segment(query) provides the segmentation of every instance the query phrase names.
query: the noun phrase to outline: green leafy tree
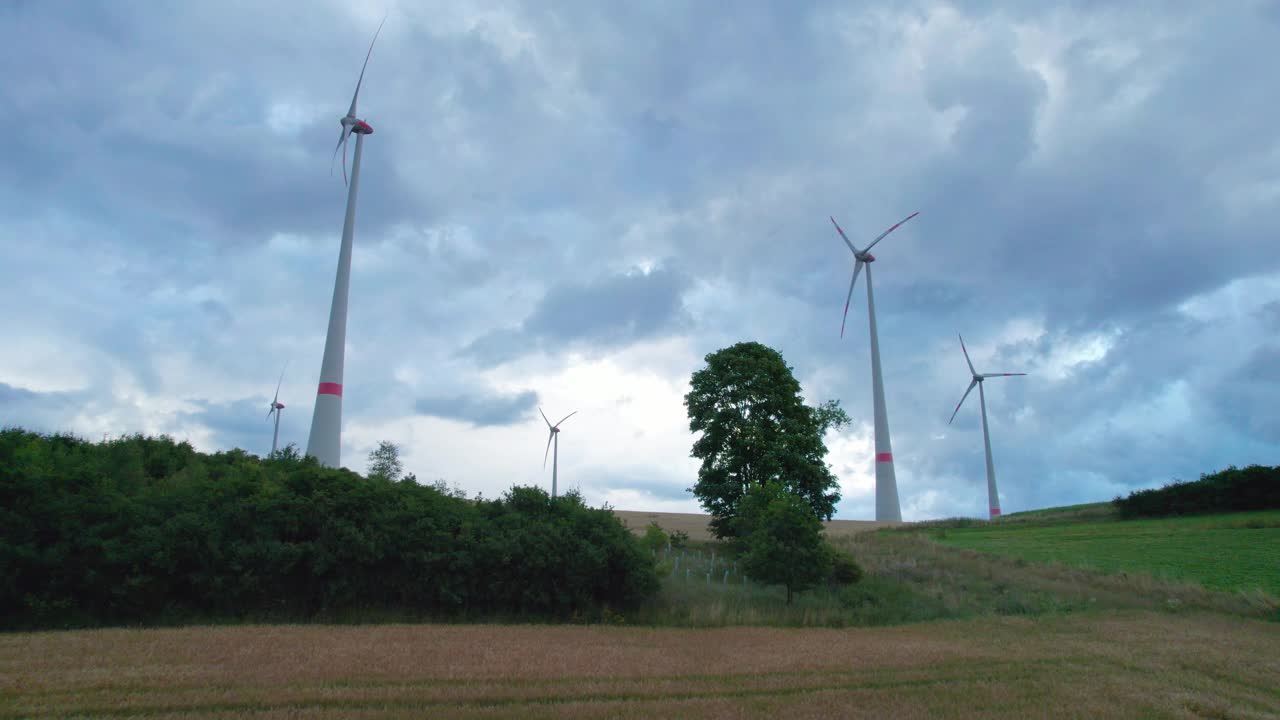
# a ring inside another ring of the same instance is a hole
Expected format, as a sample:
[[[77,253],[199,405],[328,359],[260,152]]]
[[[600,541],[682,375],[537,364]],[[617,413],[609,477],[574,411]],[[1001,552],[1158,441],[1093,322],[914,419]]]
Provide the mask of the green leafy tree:
[[[467,499],[467,492],[455,482],[451,487],[443,478],[439,478],[432,483],[431,487],[443,495],[457,499]]]
[[[827,578],[831,570],[832,556],[822,536],[822,523],[805,499],[787,490],[776,482],[752,488],[743,499],[740,525],[744,532],[739,541],[744,551],[741,557],[745,574],[759,582],[786,586],[787,604],[791,604],[794,593],[812,588]]]
[[[375,478],[393,482],[399,480],[403,472],[403,467],[399,457],[399,447],[392,442],[384,440],[379,443],[378,447],[371,451],[368,457],[369,464],[367,475],[371,480]]]
[[[653,552],[657,552],[663,550],[669,542],[669,536],[661,527],[657,522],[651,522],[646,528],[643,538],[643,544]]]
[[[839,499],[838,482],[824,461],[826,450],[823,437],[827,430],[843,428],[850,420],[834,399],[814,408],[804,404],[799,383],[779,352],[758,342],[743,342],[707,355],[705,367],[692,374],[690,391],[684,398],[692,431],[700,434],[690,453],[701,460],[698,480],[692,491],[712,517],[710,527],[719,539],[741,534],[734,527],[740,501],[750,489],[775,481],[808,503],[814,516],[829,520]]]

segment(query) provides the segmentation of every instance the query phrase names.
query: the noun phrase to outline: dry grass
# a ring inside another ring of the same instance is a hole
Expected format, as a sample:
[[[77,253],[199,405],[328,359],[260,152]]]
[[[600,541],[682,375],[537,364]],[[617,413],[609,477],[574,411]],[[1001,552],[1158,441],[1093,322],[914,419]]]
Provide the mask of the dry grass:
[[[635,533],[642,534],[650,522],[655,522],[667,532],[682,531],[688,534],[691,540],[709,541],[714,539],[708,529],[709,516],[705,514],[683,513],[664,513],[641,511],[629,511],[613,510],[614,514],[622,520],[625,525]],[[851,536],[855,534],[884,527],[896,527],[903,523],[845,520],[832,520],[824,523],[828,537],[834,538]]]
[[[988,618],[858,630],[743,628],[692,630],[567,626],[265,626],[57,632],[0,635],[0,717],[199,717],[203,718],[372,717],[755,717],[759,716],[816,717],[1276,717],[1280,710],[1280,625],[1218,615],[1124,612],[1039,618]]]

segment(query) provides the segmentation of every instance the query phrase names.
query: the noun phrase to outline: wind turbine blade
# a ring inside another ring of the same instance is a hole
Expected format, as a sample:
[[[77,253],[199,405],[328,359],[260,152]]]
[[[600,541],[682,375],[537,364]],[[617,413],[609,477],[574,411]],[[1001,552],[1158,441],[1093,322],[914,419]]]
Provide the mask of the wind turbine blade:
[[[541,410],[540,406],[538,409],[549,429],[553,427],[545,415],[545,413]]]
[[[344,182],[344,186],[350,185],[349,184],[346,168],[347,168],[347,161],[346,156],[347,144],[345,141],[342,146],[343,174]],[[349,137],[351,133],[350,129],[347,133],[347,137]],[[351,125],[351,129],[355,128]]]
[[[854,272],[851,279],[851,283],[849,289],[846,299],[846,303],[843,316],[840,336],[843,337],[844,332],[847,320],[847,316],[853,291],[856,283],[857,278],[862,269],[864,262],[860,259],[856,262]]]
[[[1024,376],[1028,373],[988,373],[981,376],[984,378],[999,377],[1020,376]]]
[[[357,101],[363,78],[374,45],[386,19],[387,19],[385,14],[377,30],[368,50],[358,81],[347,117],[356,118]]]
[[[829,217],[835,228],[846,244],[855,255],[858,253],[855,247],[847,237],[845,233],[831,215]]]
[[[273,404],[266,416],[266,419],[270,419],[272,414],[276,411],[276,408],[274,404]]]
[[[566,420],[570,417],[578,412],[579,411],[575,410],[568,415],[566,416],[560,421],[555,424],[556,427],[558,427]]]
[[[948,423],[950,425],[963,403],[974,387],[979,382],[974,378],[969,385],[965,393],[962,397]]]
[[[339,150],[343,150],[344,164],[344,174],[345,172],[345,141],[349,133],[350,126],[344,124],[340,132],[340,136],[336,146],[334,154],[331,160],[331,175],[332,173],[332,166],[336,161]]]
[[[281,387],[284,373],[287,368],[287,360],[282,370],[277,386],[275,394],[272,405],[275,406],[278,401],[278,397],[280,388]]]
[[[889,234],[905,223],[919,214],[918,210],[891,227],[870,243],[864,252],[870,251],[872,247]]]
[[[549,454],[552,442],[554,438],[554,431],[549,433],[547,448],[544,454],[544,471],[545,469],[546,461]]]
[[[962,347],[962,351],[964,354],[967,363],[972,375],[978,375],[975,370],[967,353],[967,350],[964,345],[962,336],[958,334]]]

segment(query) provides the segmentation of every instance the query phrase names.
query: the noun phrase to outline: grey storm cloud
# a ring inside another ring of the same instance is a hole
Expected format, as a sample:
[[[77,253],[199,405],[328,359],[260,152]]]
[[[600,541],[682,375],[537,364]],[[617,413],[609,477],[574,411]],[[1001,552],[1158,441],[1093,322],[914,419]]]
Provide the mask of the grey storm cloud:
[[[7,405],[16,404],[20,402],[29,402],[37,399],[39,394],[23,388],[11,386],[0,382],[0,403]]]
[[[1230,426],[1239,432],[1258,441],[1270,444],[1280,443],[1280,414],[1276,410],[1280,405],[1280,345],[1272,343],[1255,349],[1247,361],[1234,370],[1224,374],[1212,391],[1213,405]]]
[[[63,426],[63,418],[81,408],[89,401],[88,394],[81,392],[37,392],[0,381],[0,428],[19,427],[41,432],[65,432],[70,430]]]
[[[689,375],[677,353],[656,362],[645,344],[687,345],[695,357],[746,338],[771,344],[793,364],[811,400],[838,398],[864,433],[871,409],[865,287],[855,294],[844,339],[838,329],[852,261],[826,217],[833,214],[860,245],[913,210],[921,215],[876,247],[875,290],[884,373],[901,493],[908,518],[982,511],[983,460],[976,408],[945,424],[968,379],[955,335],[961,331],[983,368],[1031,373],[987,389],[996,461],[1006,509],[1089,500],[1225,466],[1276,457],[1276,331],[1280,329],[1279,228],[1280,90],[1272,78],[1280,51],[1277,3],[913,1],[781,3],[751,0],[733,6],[515,2],[402,4],[392,7],[361,91],[360,110],[377,130],[366,145],[352,275],[344,412],[356,445],[424,414],[498,430],[529,414],[567,355],[608,358],[680,385]],[[216,448],[268,449],[267,401],[286,360],[281,441],[305,442],[324,338],[345,197],[340,171],[328,170],[342,115],[382,8],[333,2],[9,3],[0,7],[0,102],[26,124],[0,172],[0,408],[0,422],[97,432],[189,431]],[[678,459],[655,452],[625,472],[594,468],[582,487],[660,494],[693,481],[669,476]],[[451,466],[510,480],[481,456]],[[651,439],[688,423],[675,415],[652,419]],[[865,516],[869,495],[851,492],[840,513]]]
[[[689,279],[679,272],[660,268],[647,272],[637,272],[607,276],[585,285],[562,285],[551,288],[519,327],[511,331],[495,331],[476,340],[464,350],[465,354],[486,365],[498,364],[531,352],[554,352],[561,349],[610,348],[682,329],[687,319],[681,300],[682,294],[689,286]]]
[[[461,420],[480,427],[509,425],[525,419],[538,402],[538,394],[532,390],[508,394],[487,394],[479,392],[451,394],[419,398],[413,408],[419,413],[448,419]]]

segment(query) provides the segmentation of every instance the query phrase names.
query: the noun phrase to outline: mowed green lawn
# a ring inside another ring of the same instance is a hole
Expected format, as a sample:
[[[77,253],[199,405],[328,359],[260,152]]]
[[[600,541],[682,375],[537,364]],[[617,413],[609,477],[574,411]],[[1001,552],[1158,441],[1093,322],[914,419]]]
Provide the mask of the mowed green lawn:
[[[1227,591],[1260,589],[1273,596],[1280,596],[1280,510],[1245,513],[1145,520],[1097,520],[1077,522],[997,522],[984,527],[950,528],[929,533],[935,540],[949,546],[1006,555],[1039,562],[1053,562],[1111,572],[1141,572],[1164,578],[1199,582],[1209,589]]]

